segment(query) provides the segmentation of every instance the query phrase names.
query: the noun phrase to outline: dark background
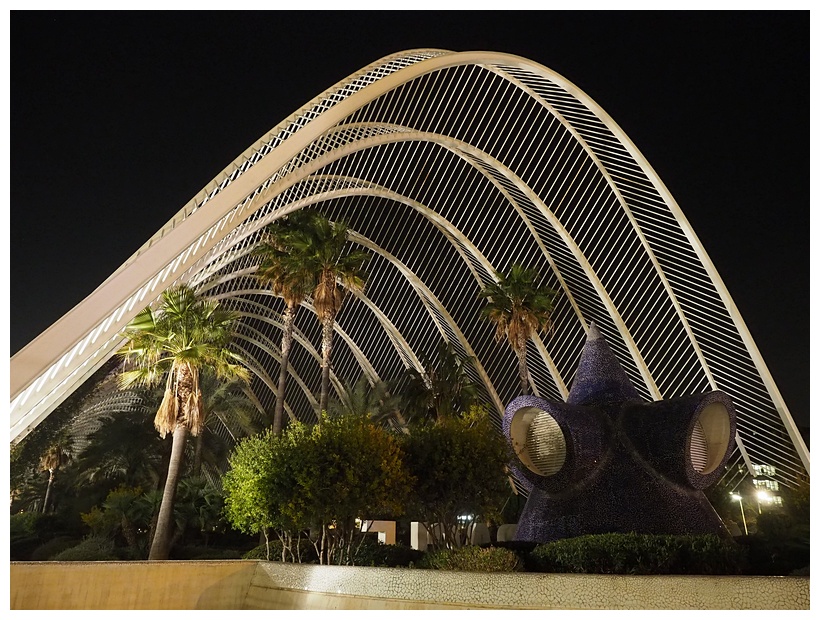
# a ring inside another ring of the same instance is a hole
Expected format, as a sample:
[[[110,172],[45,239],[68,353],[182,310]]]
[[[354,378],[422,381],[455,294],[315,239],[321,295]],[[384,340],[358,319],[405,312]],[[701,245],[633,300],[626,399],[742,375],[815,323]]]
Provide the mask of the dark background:
[[[501,51],[527,57],[560,73],[590,95],[626,132],[675,197],[725,282],[798,425],[809,426],[809,12],[644,12],[456,11],[385,12],[10,12],[10,355],[16,352],[90,293],[222,169],[261,136],[324,89],[383,56],[410,48]]]

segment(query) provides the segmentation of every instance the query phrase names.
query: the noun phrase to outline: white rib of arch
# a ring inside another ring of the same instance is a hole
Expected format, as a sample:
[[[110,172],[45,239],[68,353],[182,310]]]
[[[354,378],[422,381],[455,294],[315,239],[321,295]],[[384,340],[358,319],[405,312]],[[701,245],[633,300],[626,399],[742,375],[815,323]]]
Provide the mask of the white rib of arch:
[[[434,123],[439,123],[448,101],[435,99],[440,84],[444,95],[451,79],[460,81],[465,93],[480,93],[490,74],[500,76],[559,120],[607,182],[633,232],[659,283],[687,335],[688,343],[674,345],[689,347],[709,385],[735,393],[743,427],[758,429],[760,437],[743,436],[747,449],[770,456],[789,482],[809,470],[809,453],[732,299],[679,207],[647,162],[613,121],[579,89],[551,70],[521,58],[488,52],[452,53],[440,50],[410,50],[380,60],[328,90],[262,138],[238,158],[92,294],[11,359],[11,439],[16,442],[112,353],[123,325],[174,282],[192,279],[210,253],[228,251],[238,226],[268,204],[259,198],[274,186],[277,193],[306,172],[304,165],[314,159],[321,142],[338,124],[377,120],[376,116],[391,113],[406,85],[431,89],[424,105],[435,111]],[[525,199],[544,215],[547,205],[533,189],[542,180],[529,169],[519,173],[499,157],[510,136],[494,133],[495,127],[484,127],[477,143],[462,149],[505,189],[509,183],[508,200]],[[607,287],[624,288],[623,274],[607,273],[606,286],[591,264],[577,263],[597,280],[599,302],[610,300],[612,316],[620,316],[622,306],[642,302],[638,299],[613,300]],[[631,353],[664,346],[669,338],[643,324],[642,345],[633,340],[628,346]],[[557,137],[554,153],[564,175],[579,174],[586,164],[578,158],[560,161],[567,148]],[[558,216],[554,219],[582,255],[578,234],[593,252],[599,245],[590,242],[590,231],[579,227],[572,233]],[[658,357],[678,390],[683,384],[673,377],[681,372],[672,358]],[[461,141],[462,118],[446,138],[453,145]],[[692,251],[698,265],[684,265],[673,256]],[[776,432],[784,426],[792,442],[782,442]],[[597,187],[589,183],[572,191],[595,192]],[[636,260],[635,255],[614,255],[620,262]],[[416,107],[409,116],[427,113]],[[638,312],[635,319],[646,323],[646,317]],[[715,341],[725,333],[732,341]],[[437,134],[435,127],[418,133]],[[529,145],[514,154],[529,153]],[[780,427],[769,417],[770,407]],[[356,116],[373,102],[373,109]],[[562,175],[559,188],[570,178]],[[527,108],[513,123],[522,121]],[[660,293],[638,289],[634,293]],[[470,150],[486,155],[483,160]]]
[[[453,224],[425,205],[377,185],[360,183],[319,193],[303,201],[305,206],[340,197],[363,195],[383,197],[406,205],[421,213],[435,225],[451,242],[455,250],[463,256],[465,248],[476,261],[484,267],[487,277],[496,280],[495,269],[477,247]],[[565,397],[568,393],[566,386],[540,336],[536,333],[532,338],[560,393]],[[473,275],[479,287],[483,287],[483,280],[473,267],[471,261],[465,258],[464,263]],[[348,179],[333,177],[326,177],[330,180],[347,183]],[[537,386],[530,380],[531,386],[537,395]],[[566,294],[571,297],[569,290],[565,288]],[[456,239],[459,243],[453,243],[451,239]]]

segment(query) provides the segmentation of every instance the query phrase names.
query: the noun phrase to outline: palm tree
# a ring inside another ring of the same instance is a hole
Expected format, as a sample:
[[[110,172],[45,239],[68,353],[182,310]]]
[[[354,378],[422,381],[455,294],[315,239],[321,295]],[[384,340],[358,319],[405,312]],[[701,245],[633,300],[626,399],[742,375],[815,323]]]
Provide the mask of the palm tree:
[[[368,274],[363,269],[363,264],[372,256],[364,250],[346,251],[348,226],[340,221],[332,222],[319,213],[312,212],[305,216],[306,225],[292,231],[288,238],[289,249],[307,272],[313,274],[314,287],[312,293],[314,307],[322,327],[322,370],[320,404],[320,413],[327,410],[330,384],[330,367],[335,320],[344,300],[346,290],[362,291]]]
[[[293,252],[289,241],[294,232],[307,226],[313,214],[308,211],[298,211],[268,226],[263,240],[255,250],[256,254],[262,257],[256,276],[262,283],[270,286],[273,293],[283,298],[286,307],[283,315],[284,327],[281,346],[281,360],[273,422],[273,433],[277,434],[281,433],[290,352],[293,339],[293,328],[298,308],[315,287],[314,274],[310,272],[301,255]]]
[[[128,341],[117,353],[125,359],[125,368],[118,378],[122,388],[138,385],[148,386],[157,385],[165,377],[165,391],[154,421],[155,427],[163,439],[169,432],[173,436],[171,455],[155,533],[148,560],[168,559],[173,522],[173,506],[183,458],[185,442],[189,432],[194,436],[198,435],[203,425],[202,396],[199,383],[200,369],[207,366],[221,379],[250,379],[240,357],[228,349],[237,316],[221,307],[218,302],[200,297],[190,288],[183,285],[164,291],[159,309],[155,311],[148,306],[130,322],[124,333]]]
[[[202,430],[196,437],[194,449],[192,475],[205,477],[210,483],[217,483],[228,467],[228,455],[239,439],[252,435],[262,430],[264,426],[264,410],[255,405],[245,392],[248,388],[242,380],[238,379],[229,382],[221,381],[211,371],[203,371],[200,375],[200,388],[203,395],[203,411],[204,418]]]
[[[409,368],[406,372],[406,382],[402,390],[403,406],[406,413],[412,419],[432,419],[439,422],[465,411],[478,400],[478,389],[466,371],[473,364],[474,358],[461,358],[449,342],[441,341],[437,348],[435,361],[423,354],[421,361],[423,368],[422,372],[414,368]]]
[[[399,396],[391,393],[388,384],[379,380],[371,384],[366,376],[362,374],[354,385],[344,380],[344,391],[340,399],[331,399],[329,403],[329,413],[334,416],[347,415],[358,415],[365,416],[374,422],[396,428],[407,433],[406,422],[400,410],[401,400]]]
[[[50,446],[40,460],[40,466],[42,470],[49,472],[49,478],[42,509],[43,513],[47,512],[49,502],[53,486],[55,472],[69,461],[70,457],[64,446],[59,443],[55,443]]]
[[[487,305],[482,308],[481,316],[495,325],[496,329],[495,336],[498,342],[506,336],[518,359],[521,394],[527,394],[529,385],[526,355],[526,345],[529,338],[537,331],[550,329],[556,291],[546,286],[539,286],[536,282],[540,276],[536,270],[524,268],[521,264],[512,264],[508,277],[496,271],[497,281],[486,286],[479,292],[479,296],[487,299]]]
[[[78,483],[87,489],[92,486],[97,485],[110,489],[119,486],[154,488],[161,484],[162,474],[162,442],[145,418],[147,407],[141,406],[133,411],[118,411],[107,414],[100,419],[100,428],[87,436],[87,445],[77,456],[78,474]]]

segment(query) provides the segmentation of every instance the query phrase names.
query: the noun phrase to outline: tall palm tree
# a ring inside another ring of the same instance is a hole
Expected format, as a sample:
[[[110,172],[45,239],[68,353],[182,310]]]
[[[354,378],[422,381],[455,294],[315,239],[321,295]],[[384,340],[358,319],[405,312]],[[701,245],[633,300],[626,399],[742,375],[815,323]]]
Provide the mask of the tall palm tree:
[[[344,300],[346,290],[362,291],[368,274],[363,270],[364,263],[372,256],[364,250],[347,250],[348,225],[341,221],[332,222],[320,213],[311,212],[306,227],[294,230],[288,237],[289,248],[306,270],[314,276],[313,304],[322,327],[322,370],[320,404],[320,412],[327,411],[330,381],[330,368],[335,320]]]
[[[270,286],[273,293],[283,298],[286,307],[283,316],[284,325],[281,344],[281,360],[273,422],[273,433],[280,434],[282,427],[286,383],[288,372],[289,357],[293,339],[293,328],[298,308],[314,288],[314,276],[299,254],[293,252],[289,241],[295,231],[302,229],[307,225],[313,214],[307,211],[297,211],[283,219],[270,224],[261,243],[257,246],[255,253],[263,257],[255,275],[262,283]]]
[[[70,456],[64,445],[60,443],[55,443],[50,446],[40,460],[40,466],[42,470],[49,472],[49,478],[42,509],[43,513],[47,512],[54,481],[55,473],[58,469],[69,461]]]
[[[173,522],[173,505],[183,458],[185,442],[189,432],[196,437],[203,426],[202,396],[199,383],[199,371],[207,365],[220,379],[250,379],[240,357],[228,349],[237,316],[221,307],[218,302],[198,296],[193,289],[183,285],[164,291],[159,309],[144,308],[129,324],[124,333],[128,341],[117,353],[125,359],[125,368],[118,378],[122,388],[138,385],[148,386],[157,385],[165,377],[165,391],[154,421],[155,426],[163,439],[170,432],[173,438],[170,461],[158,517],[157,525],[148,560],[168,560]]]
[[[513,264],[507,277],[496,271],[497,281],[486,286],[479,292],[479,296],[487,299],[487,305],[482,308],[481,316],[495,325],[496,329],[495,336],[498,342],[506,336],[518,359],[520,387],[522,394],[527,394],[529,386],[526,353],[526,344],[533,334],[542,330],[549,330],[551,326],[551,317],[557,292],[549,287],[537,284],[540,274],[535,270],[526,268],[519,264]]]

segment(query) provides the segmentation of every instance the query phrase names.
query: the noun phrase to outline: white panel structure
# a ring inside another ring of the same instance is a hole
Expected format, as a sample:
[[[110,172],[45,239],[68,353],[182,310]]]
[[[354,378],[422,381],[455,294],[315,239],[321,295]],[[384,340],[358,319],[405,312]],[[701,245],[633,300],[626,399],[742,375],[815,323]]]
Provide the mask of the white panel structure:
[[[537,269],[559,293],[552,335],[542,334],[528,345],[532,392],[562,401],[572,380],[588,324],[594,320],[643,398],[654,400],[719,389],[730,395],[737,407],[739,447],[732,463],[775,465],[780,482],[789,485],[807,477],[810,455],[734,303],[682,211],[643,156],[608,115],[572,83],[544,66],[506,53],[409,50],[383,58],[330,88],[268,132],[212,181],[95,291],[11,359],[10,440],[19,441],[116,351],[126,322],[174,283],[186,282],[243,313],[237,348],[252,361],[254,392],[264,407],[273,406],[272,378],[278,375],[282,301],[261,288],[253,276],[258,260],[251,252],[266,224],[307,206],[350,225],[352,243],[373,252],[365,293],[349,297],[339,316],[333,366],[335,388],[364,374],[371,380],[396,378],[445,339],[462,354],[477,357],[475,377],[499,426],[503,406],[517,395],[517,361],[505,343],[495,343],[491,326],[479,319],[479,288],[515,261]],[[320,328],[309,303],[298,313],[287,404],[293,418],[315,421],[315,397],[320,383]]]

